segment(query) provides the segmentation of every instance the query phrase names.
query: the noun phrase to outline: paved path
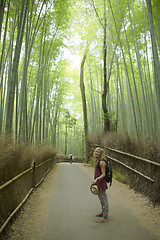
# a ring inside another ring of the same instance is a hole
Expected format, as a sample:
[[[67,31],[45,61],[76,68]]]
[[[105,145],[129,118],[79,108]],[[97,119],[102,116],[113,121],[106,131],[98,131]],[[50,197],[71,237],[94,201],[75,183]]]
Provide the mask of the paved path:
[[[63,163],[57,165],[56,170],[53,177],[52,170],[40,188],[43,188],[43,197],[41,194],[42,203],[40,204],[40,199],[34,197],[38,205],[33,214],[37,218],[37,223],[33,216],[32,222],[29,225],[29,230],[25,230],[26,223],[21,226],[21,234],[14,238],[10,238],[8,239],[39,240],[108,240],[156,240],[160,239],[160,231],[153,231],[158,223],[151,222],[153,226],[149,226],[148,224],[149,214],[146,219],[143,215],[146,213],[138,202],[136,202],[135,193],[132,191],[130,196],[129,197],[126,191],[131,191],[124,184],[124,186],[116,181],[114,182],[112,187],[107,191],[109,202],[109,217],[107,222],[103,223],[97,223],[96,220],[95,214],[100,212],[100,205],[98,197],[92,194],[89,189],[92,179],[92,172],[91,168],[89,174],[86,166],[85,168],[82,164],[75,164]],[[27,218],[23,212],[26,221],[27,223]],[[22,216],[20,222],[24,221]],[[20,223],[15,223],[15,225],[20,225]],[[28,234],[26,238],[26,231],[28,231]],[[35,220],[35,226],[32,224]],[[25,206],[23,211],[25,212]],[[39,220],[37,217],[39,214]]]

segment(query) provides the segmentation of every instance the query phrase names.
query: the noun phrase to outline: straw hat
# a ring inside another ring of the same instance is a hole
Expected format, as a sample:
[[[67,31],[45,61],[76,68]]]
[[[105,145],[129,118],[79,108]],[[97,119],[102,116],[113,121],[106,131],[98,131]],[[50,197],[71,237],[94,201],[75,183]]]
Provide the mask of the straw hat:
[[[92,184],[90,187],[91,192],[95,195],[98,195],[100,192],[100,187],[96,184]]]

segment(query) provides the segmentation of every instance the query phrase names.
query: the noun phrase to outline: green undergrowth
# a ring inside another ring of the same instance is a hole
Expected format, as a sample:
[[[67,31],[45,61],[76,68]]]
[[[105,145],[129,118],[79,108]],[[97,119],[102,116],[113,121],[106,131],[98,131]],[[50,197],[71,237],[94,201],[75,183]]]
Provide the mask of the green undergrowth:
[[[120,182],[125,184],[130,185],[130,181],[128,175],[125,174],[125,175],[118,171],[116,171],[114,170],[113,174],[113,178],[116,180],[120,181]]]

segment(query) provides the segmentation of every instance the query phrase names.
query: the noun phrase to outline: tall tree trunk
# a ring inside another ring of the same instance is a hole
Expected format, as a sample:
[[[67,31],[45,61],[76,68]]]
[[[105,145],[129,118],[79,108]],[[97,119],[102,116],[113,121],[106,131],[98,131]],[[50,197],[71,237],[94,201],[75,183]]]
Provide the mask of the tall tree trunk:
[[[158,29],[158,43],[159,53],[160,51],[160,0],[157,0],[157,15]]]
[[[104,85],[102,97],[102,106],[104,117],[104,132],[106,132],[110,131],[110,124],[109,113],[107,105],[107,101],[106,101],[109,85],[109,80],[107,78],[107,69],[106,62],[107,62],[106,58],[107,54],[106,37],[106,20],[107,22],[106,15],[106,0],[104,0],[104,24],[102,23],[95,6],[94,1],[95,0],[92,0],[92,4],[95,12],[101,25],[103,29],[103,62],[104,66],[103,73],[103,77]]]
[[[117,36],[120,46],[120,48],[121,50],[124,63],[125,70],[128,86],[128,91],[129,89],[128,93],[130,98],[131,107],[132,109],[135,129],[137,131],[134,131],[136,134],[137,137],[138,133],[137,120],[136,116],[135,105],[133,100],[133,96],[131,87],[131,83],[129,77],[128,68],[127,70],[127,65],[125,57],[124,52],[121,41],[119,33],[116,22],[112,7],[111,1],[109,0],[109,3],[110,7],[114,22],[116,30]]]
[[[6,0],[1,0],[0,3],[0,40],[1,42],[1,37],[2,25],[3,21],[4,11]]]
[[[25,26],[27,11],[28,13],[28,6],[29,0],[26,1],[26,7],[25,4],[25,0],[23,0],[22,4],[20,17],[18,23],[18,30],[16,43],[14,59],[13,60],[13,65],[12,70],[11,79],[8,79],[7,99],[6,108],[6,132],[10,133],[12,132],[13,114],[14,110],[14,106],[15,90],[16,84],[18,84],[18,71],[20,56],[23,38]]]
[[[89,158],[90,148],[89,140],[88,125],[87,111],[86,98],[85,93],[84,78],[83,79],[84,75],[84,66],[87,54],[87,46],[81,63],[80,74],[80,85],[82,101],[83,109],[84,128],[85,134],[85,151],[87,163],[89,162]]]
[[[156,94],[158,109],[160,109],[160,63],[158,55],[158,51],[156,41],[156,33],[154,24],[153,19],[152,9],[151,0],[146,0],[147,4],[148,13],[150,24],[150,30],[152,46],[153,59],[154,67],[154,78]]]
[[[27,85],[28,69],[30,61],[31,53],[35,39],[37,35],[37,32],[43,21],[41,21],[40,20],[40,16],[43,9],[44,4],[44,0],[42,5],[36,21],[35,25],[34,27],[35,18],[33,15],[33,10],[34,0],[32,0],[30,14],[31,15],[27,17],[26,29],[25,48],[25,54],[23,67],[23,71],[21,87],[20,102],[20,107],[19,126],[19,135],[22,136],[25,141],[28,141],[29,136],[28,123],[28,118],[27,114],[28,110],[27,101]],[[37,12],[35,12],[35,17],[37,14]],[[44,18],[43,20],[46,18],[44,16]],[[22,127],[23,124],[23,129]]]
[[[128,39],[126,29],[125,23],[122,12],[119,0],[118,1],[118,3],[121,15],[122,21],[122,23],[124,30],[127,46],[129,57],[130,63],[132,74],[134,86],[135,101],[135,108],[137,105],[136,118],[137,116],[137,121],[138,131],[142,133],[142,119],[141,114],[139,101],[137,89],[136,80],[135,76],[134,67],[133,65],[131,53]],[[134,36],[132,24],[130,13],[130,7],[128,2],[128,4],[129,14],[131,27],[133,39],[135,49],[138,65],[140,68],[140,56],[138,56],[138,45],[136,41],[135,43],[136,38]],[[142,84],[142,78],[141,71],[139,71],[140,75],[140,78]],[[143,91],[143,85],[142,87],[142,93]],[[146,116],[145,114],[144,118]],[[136,30],[135,31],[136,33]]]
[[[145,51],[145,57],[146,65],[144,70],[145,76],[145,81],[147,96],[147,109],[149,110],[150,107],[149,115],[150,119],[150,126],[152,126],[152,132],[153,132],[152,136],[156,136],[157,135],[156,126],[156,114],[154,102],[154,97],[152,85],[151,74],[149,59],[148,46],[147,36],[145,20],[146,16],[145,11],[146,13],[145,8],[146,6],[144,2],[142,2],[143,16],[143,23],[144,33]]]
[[[67,149],[68,135],[68,127],[66,122],[65,127],[65,156],[67,156]]]
[[[106,60],[107,53],[106,38],[106,7],[105,0],[104,1],[104,24],[103,29],[104,33],[103,46],[103,56],[104,70],[103,74],[104,80],[104,88],[102,96],[102,105],[104,116],[104,132],[106,132],[110,131],[110,125],[109,114],[108,110],[107,103],[106,99],[109,86],[109,83],[107,79],[107,75]]]
[[[91,64],[89,67],[90,83],[90,88],[91,86],[90,93],[90,100],[91,104],[90,102],[91,107],[91,111],[89,111],[90,115],[91,122],[91,126],[90,127],[91,131],[96,130],[96,124],[97,120],[96,122],[97,117],[95,105],[95,102],[94,91],[92,91],[93,87],[92,77],[91,70]]]
[[[44,140],[46,136],[46,131],[45,127],[46,123],[46,112],[47,98],[47,94],[48,90],[47,89],[49,76],[48,71],[46,72],[45,70],[45,77],[43,91],[44,98],[43,101],[43,119],[42,134],[42,139]],[[47,78],[48,76],[48,80]]]
[[[0,76],[1,74],[2,65],[4,61],[4,57],[6,42],[7,29],[8,25],[9,16],[10,4],[10,0],[9,0],[7,8],[7,14],[6,18],[5,27],[3,41],[3,45],[1,54],[0,65]],[[1,10],[2,12],[1,6],[2,2],[1,1],[0,8],[0,18],[2,17],[1,14]],[[2,76],[1,83],[2,85],[3,79],[3,78]],[[0,36],[0,42],[1,40],[1,34]],[[1,33],[1,28],[0,30],[0,35]],[[3,77],[3,74],[2,75]]]
[[[53,133],[53,137],[52,146],[56,147],[56,136],[57,128],[58,114],[58,109],[57,107],[53,121],[53,130],[52,128]]]

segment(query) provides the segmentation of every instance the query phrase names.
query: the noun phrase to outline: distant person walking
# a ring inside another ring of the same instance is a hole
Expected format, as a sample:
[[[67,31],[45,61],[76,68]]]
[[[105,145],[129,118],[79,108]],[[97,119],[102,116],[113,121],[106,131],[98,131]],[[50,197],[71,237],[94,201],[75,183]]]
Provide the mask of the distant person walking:
[[[72,154],[71,151],[69,155],[70,163],[71,165],[73,160],[72,158]]]
[[[96,215],[96,217],[100,217],[95,221],[99,222],[103,222],[107,221],[108,213],[108,199],[106,193],[106,189],[108,189],[108,187],[105,178],[105,171],[106,163],[103,159],[102,154],[103,154],[103,150],[100,148],[96,148],[94,152],[94,156],[96,157],[95,171],[94,175],[94,179],[92,183],[92,184],[96,184],[98,185],[100,189],[100,194],[99,192],[98,197],[99,199],[101,204],[102,210],[99,214]],[[100,165],[100,169],[99,167]]]

